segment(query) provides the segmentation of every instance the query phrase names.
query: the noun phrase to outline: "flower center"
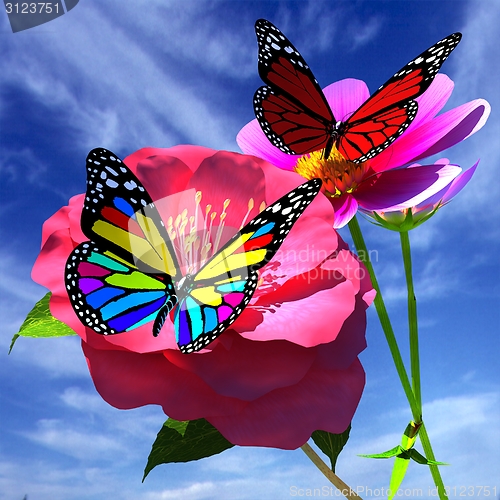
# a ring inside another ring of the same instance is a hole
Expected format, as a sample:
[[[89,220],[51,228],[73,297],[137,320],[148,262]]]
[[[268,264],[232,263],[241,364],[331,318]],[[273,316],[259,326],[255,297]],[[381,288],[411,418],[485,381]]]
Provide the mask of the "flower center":
[[[227,234],[224,236],[225,222],[231,201],[230,199],[225,199],[219,212],[210,204],[206,204],[202,209],[202,191],[196,191],[194,199],[194,215],[189,215],[190,210],[186,208],[175,217],[169,215],[166,225],[167,232],[174,247],[184,275],[189,274],[195,274],[212,256],[216,254],[228,240]],[[247,210],[242,218],[239,228],[240,230],[248,221],[249,216],[255,205],[254,199],[250,198],[247,203]],[[263,201],[259,207],[259,212],[265,209],[266,205]]]
[[[297,173],[307,179],[320,178],[323,182],[322,190],[328,197],[339,197],[343,194],[353,192],[358,186],[364,178],[368,170],[369,162],[359,163],[359,164],[348,161],[342,155],[334,146],[328,159],[323,159],[323,151],[316,151],[303,156],[299,158],[294,169]]]

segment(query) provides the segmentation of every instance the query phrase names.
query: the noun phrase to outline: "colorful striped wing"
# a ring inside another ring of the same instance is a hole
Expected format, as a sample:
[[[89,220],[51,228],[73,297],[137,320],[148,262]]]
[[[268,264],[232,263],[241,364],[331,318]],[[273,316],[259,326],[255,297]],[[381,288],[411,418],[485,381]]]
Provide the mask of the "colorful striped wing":
[[[139,180],[116,155],[105,149],[99,148],[91,151],[87,157],[87,190],[81,220],[82,232],[100,247],[112,252],[129,263],[134,263],[142,272],[168,275],[173,278],[177,277],[179,271],[175,253],[162,220],[151,198]]]
[[[66,266],[65,283],[70,300],[75,311],[82,323],[100,334],[108,335],[120,333],[134,329],[156,318],[161,309],[172,309],[178,301],[170,279],[165,276],[153,276],[143,273],[111,252],[102,250],[92,242],[84,242],[75,248],[69,257]]]
[[[67,261],[65,281],[71,304],[83,324],[102,334],[116,334],[136,328],[154,319],[153,334],[157,335],[161,327],[157,316],[164,317],[177,303],[173,282],[179,272],[174,250],[160,216],[151,198],[139,180],[116,155],[105,149],[99,148],[91,151],[87,157],[87,189],[81,219],[82,232],[92,241],[83,243],[74,249]]]
[[[250,300],[257,286],[258,280],[258,270],[272,259],[296,221],[318,193],[322,184],[320,179],[313,179],[301,185],[268,207],[244,227],[215,255],[206,263],[196,275],[187,277],[179,292],[179,305],[175,313],[175,322],[177,342],[181,351],[187,353],[197,351],[208,345],[236,320]]]

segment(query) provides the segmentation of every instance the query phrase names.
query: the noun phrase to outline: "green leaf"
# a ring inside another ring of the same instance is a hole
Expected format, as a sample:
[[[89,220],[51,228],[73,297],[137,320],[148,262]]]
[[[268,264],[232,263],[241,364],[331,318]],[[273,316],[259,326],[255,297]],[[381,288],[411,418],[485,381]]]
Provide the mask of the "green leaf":
[[[384,452],[377,454],[362,454],[358,455],[358,456],[366,458],[370,458],[383,459],[391,458],[397,456],[403,451],[401,447],[399,445],[395,447],[385,452]]]
[[[337,459],[348,440],[351,427],[350,424],[347,429],[341,434],[334,434],[320,430],[314,431],[311,436],[316,445],[320,448],[322,452],[330,458],[332,471],[335,472],[335,467]]]
[[[30,312],[21,326],[19,332],[13,336],[9,351],[9,355],[16,341],[20,336],[40,338],[57,337],[76,335],[74,331],[66,325],[52,316],[49,307],[49,302],[51,295],[49,291],[40,301],[38,301]]]
[[[407,469],[410,461],[406,458],[396,458],[392,471],[389,489],[390,493],[388,496],[388,500],[392,500],[392,499],[398,490],[406,474]]]
[[[411,421],[406,428],[404,432],[402,437],[401,446],[404,450],[408,450],[414,446],[418,433],[422,424],[420,423],[418,424],[413,421]]]
[[[211,456],[222,452],[234,446],[221,435],[217,429],[204,419],[200,419],[191,421],[179,421],[169,418],[163,425],[152,447],[144,472],[143,482],[152,469],[158,465],[165,463],[182,462],[188,462]]]
[[[409,452],[410,457],[416,462],[420,464],[427,465],[450,465],[447,463],[441,462],[434,460],[430,460],[421,454],[415,449],[410,449]]]

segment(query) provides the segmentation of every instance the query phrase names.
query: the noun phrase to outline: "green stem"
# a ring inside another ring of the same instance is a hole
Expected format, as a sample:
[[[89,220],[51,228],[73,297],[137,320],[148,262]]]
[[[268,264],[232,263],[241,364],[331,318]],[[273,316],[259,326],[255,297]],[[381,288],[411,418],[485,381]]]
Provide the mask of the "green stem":
[[[378,314],[380,322],[390,349],[391,354],[404,391],[410,406],[414,421],[418,424],[421,420],[421,413],[418,405],[413,393],[410,383],[394,333],[372,265],[370,261],[369,254],[356,216],[354,216],[348,224],[357,252],[359,258],[365,265],[369,273],[373,286],[377,293],[374,300],[374,304]]]
[[[425,455],[428,460],[436,460],[435,457],[426,428],[423,422],[419,430],[419,434],[420,440],[422,444]],[[439,467],[435,465],[429,465],[430,471],[433,478],[435,484],[438,489],[438,493],[440,500],[447,500],[448,498],[443,481],[440,474]]]
[[[417,305],[413,282],[411,251],[408,231],[400,232],[401,245],[407,286],[408,313],[409,331],[410,357],[412,386],[419,409],[422,410],[421,393],[420,364],[419,357],[418,323],[417,314]],[[438,491],[439,498],[442,500],[447,498],[446,492],[443,483],[438,466],[433,465],[429,465],[430,471]],[[419,434],[426,457],[430,460],[435,460],[435,458],[425,426],[422,422]]]
[[[420,373],[419,350],[417,308],[416,299],[414,289],[412,273],[412,262],[409,236],[408,231],[402,231],[400,234],[401,245],[405,272],[407,287],[408,313],[409,331],[410,359],[412,387],[418,407],[421,413],[422,404],[421,401],[421,388]]]
[[[373,286],[377,293],[374,302],[379,318],[382,327],[392,355],[394,363],[412,412],[414,423],[421,423],[419,434],[426,457],[430,460],[435,460],[435,458],[425,426],[422,421],[421,408],[420,375],[418,347],[418,326],[416,312],[416,300],[414,295],[409,240],[407,232],[406,239],[401,235],[401,240],[408,291],[408,307],[410,330],[411,363],[413,388],[410,384],[408,377],[394,333],[372,265],[370,261],[369,254],[356,216],[351,219],[348,225],[360,260],[364,263],[369,273]],[[438,467],[430,465],[431,474],[437,487],[440,500],[447,500],[447,496]]]

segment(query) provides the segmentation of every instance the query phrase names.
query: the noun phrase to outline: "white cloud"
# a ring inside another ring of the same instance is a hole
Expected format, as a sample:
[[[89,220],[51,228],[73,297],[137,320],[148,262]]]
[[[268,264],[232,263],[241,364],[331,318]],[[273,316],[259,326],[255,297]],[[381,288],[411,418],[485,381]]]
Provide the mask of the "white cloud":
[[[68,427],[68,423],[60,420],[53,420],[43,419],[38,422],[36,431],[25,433],[26,437],[42,445],[70,456],[78,459],[87,461],[104,460],[113,461],[119,453],[121,456],[126,453],[126,448],[116,440],[105,435],[96,433],[91,434],[73,429]]]
[[[448,107],[453,107],[477,98],[485,98],[491,105],[493,111],[483,129],[463,143],[453,148],[448,156],[465,168],[469,168],[478,158],[482,158],[478,169],[469,186],[454,200],[452,212],[475,219],[483,217],[488,218],[499,213],[498,204],[491,200],[497,200],[500,195],[499,183],[491,181],[498,178],[498,166],[500,162],[500,119],[496,111],[500,105],[500,95],[498,91],[498,83],[500,79],[500,54],[497,49],[500,38],[498,27],[500,20],[500,4],[496,2],[477,2],[472,0],[466,4],[465,23],[462,29],[463,39],[450,60],[451,75],[455,82],[455,88]]]
[[[146,500],[197,500],[213,498],[218,495],[218,490],[217,485],[212,482],[195,482],[186,487],[163,491],[159,492],[150,492],[145,497]]]
[[[452,464],[448,467],[440,467],[444,483],[448,486],[496,485],[498,465],[498,448],[500,444],[500,438],[495,431],[500,414],[500,392],[490,392],[488,393],[468,394],[437,399],[424,405],[423,414],[429,436],[437,459]],[[377,453],[390,449],[400,443],[401,435],[407,423],[408,409],[395,409],[378,416],[361,431],[361,436],[353,430],[351,439],[339,459],[338,473],[353,489],[365,487],[376,488],[388,487],[393,460],[381,460],[357,458],[356,454]],[[422,488],[427,493],[429,487],[433,488],[433,482],[427,467],[411,463],[402,488]],[[422,445],[417,441],[416,448],[422,452]],[[422,498],[426,498],[431,495],[424,494]]]
[[[65,15],[57,25],[57,39],[49,34],[38,33],[39,44],[32,44],[35,33],[8,40],[7,50],[3,60],[0,84],[23,89],[49,108],[59,112],[60,117],[67,120],[68,129],[79,131],[78,142],[90,148],[102,144],[110,148],[128,149],[144,145],[169,146],[181,140],[220,147],[233,145],[238,125],[201,96],[194,81],[179,72],[176,62],[161,52],[159,48],[170,46],[169,39],[177,31],[182,32],[179,43],[184,43],[186,47],[195,47],[185,43],[186,35],[182,19],[169,17],[159,38],[151,40],[151,47],[143,43],[149,25],[159,22],[154,8],[140,16],[144,31],[117,29],[116,19],[103,15],[99,8],[89,4],[79,9],[78,15]],[[230,45],[234,51],[237,47],[224,38],[225,34],[214,29],[210,36],[211,44],[221,43],[221,48],[214,48],[213,59],[220,61],[224,45]],[[133,24],[138,20],[137,9],[128,10],[120,3],[114,10],[129,18],[123,19],[123,23]],[[64,45],[54,42],[64,38]],[[203,23],[208,31],[211,23]],[[220,88],[212,92],[222,92]]]

